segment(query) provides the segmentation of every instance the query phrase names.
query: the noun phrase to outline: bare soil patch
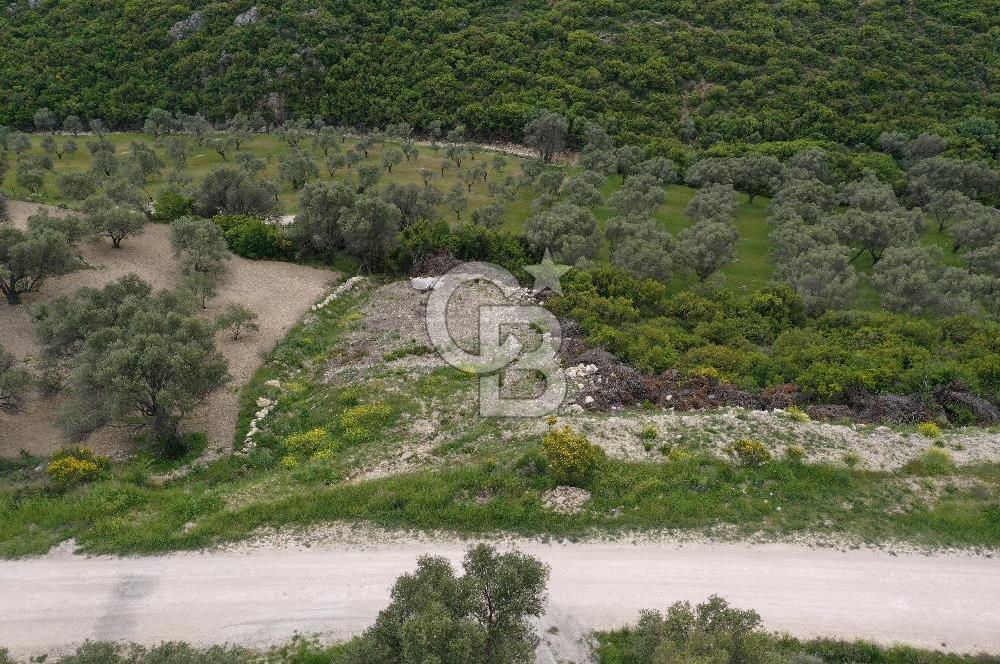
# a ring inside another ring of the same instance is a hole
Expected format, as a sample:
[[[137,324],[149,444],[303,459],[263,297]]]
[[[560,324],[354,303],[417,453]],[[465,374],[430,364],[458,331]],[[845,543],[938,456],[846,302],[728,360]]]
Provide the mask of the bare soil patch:
[[[331,271],[282,262],[253,261],[234,256],[219,295],[204,312],[205,317],[215,317],[228,303],[242,303],[258,313],[260,330],[235,342],[224,332],[218,336],[218,347],[228,361],[233,379],[229,384],[209,397],[187,424],[186,430],[206,432],[210,453],[231,448],[238,408],[238,388],[249,379],[261,360],[325,291],[338,274]],[[0,304],[0,342],[18,358],[30,360],[40,351],[33,334],[27,307],[33,302],[71,293],[81,286],[99,287],[128,273],[135,273],[159,289],[174,287],[178,278],[167,225],[149,224],[141,237],[126,239],[121,249],[113,249],[109,242],[83,245],[81,254],[94,267],[53,279],[23,305],[15,307]],[[22,412],[14,415],[0,414],[0,455],[13,456],[23,449],[36,454],[51,453],[66,442],[53,423],[60,401],[59,397],[45,398],[36,395],[31,397]],[[106,427],[90,436],[86,443],[102,453],[119,455],[128,451],[133,442],[135,431],[117,427]],[[63,209],[10,200],[11,223],[23,228],[29,216],[45,209],[55,214],[67,214]]]

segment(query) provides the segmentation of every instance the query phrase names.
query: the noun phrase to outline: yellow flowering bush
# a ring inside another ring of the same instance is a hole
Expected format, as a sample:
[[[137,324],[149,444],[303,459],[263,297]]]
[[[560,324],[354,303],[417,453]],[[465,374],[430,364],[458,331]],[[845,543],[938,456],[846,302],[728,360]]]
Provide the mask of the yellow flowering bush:
[[[61,449],[54,454],[45,471],[51,482],[60,488],[64,488],[90,481],[99,477],[108,466],[111,461],[107,457],[97,454],[87,447],[79,446],[72,446]]]
[[[772,459],[771,452],[764,443],[756,439],[747,438],[738,441],[726,450],[728,454],[738,461],[742,465],[748,467],[756,467],[768,462]]]
[[[336,449],[336,445],[326,428],[317,427],[308,431],[290,435],[284,441],[284,446],[288,454],[280,460],[282,466],[288,468],[295,468],[301,459],[320,460],[329,458]]]
[[[790,419],[799,422],[806,422],[810,421],[810,416],[802,409],[794,405],[789,405],[785,410],[786,416]]]
[[[918,425],[917,430],[922,436],[929,438],[937,438],[941,437],[942,433],[941,429],[936,423],[928,421]]]
[[[583,487],[590,483],[595,473],[605,458],[603,450],[589,441],[586,437],[573,431],[569,426],[551,429],[544,437],[542,443],[542,450],[548,464],[549,475],[560,485]]]

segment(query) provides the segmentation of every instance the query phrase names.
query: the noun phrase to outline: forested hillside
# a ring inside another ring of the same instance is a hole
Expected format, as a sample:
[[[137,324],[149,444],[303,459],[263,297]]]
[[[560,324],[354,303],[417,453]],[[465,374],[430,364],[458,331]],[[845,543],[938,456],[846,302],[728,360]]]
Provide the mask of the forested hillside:
[[[930,131],[950,138],[953,148],[970,157],[996,157],[1000,132],[1000,2],[921,0],[732,2],[728,0],[549,1],[299,0],[292,2],[175,2],[163,0],[15,0],[0,16],[5,48],[0,56],[0,124],[30,126],[35,109],[48,106],[59,116],[101,117],[114,126],[140,125],[151,106],[201,113],[217,122],[238,112],[259,110],[277,119],[322,116],[329,123],[373,128],[404,120],[421,129],[434,119],[448,126],[463,123],[479,137],[518,138],[525,123],[539,107],[600,122],[617,138],[677,153],[678,147],[809,138],[872,145],[885,130]]]

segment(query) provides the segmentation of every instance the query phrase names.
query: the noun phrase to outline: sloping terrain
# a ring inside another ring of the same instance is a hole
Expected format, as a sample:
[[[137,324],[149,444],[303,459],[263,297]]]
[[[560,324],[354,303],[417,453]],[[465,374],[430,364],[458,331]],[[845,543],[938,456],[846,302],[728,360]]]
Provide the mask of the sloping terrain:
[[[664,150],[687,144],[813,138],[871,145],[882,130],[922,131],[944,126],[964,135],[969,153],[996,153],[998,51],[996,2],[968,4],[951,0],[851,2],[776,1],[747,3],[650,0],[643,2],[487,2],[463,0],[442,5],[414,0],[399,2],[177,2],[161,0],[141,4],[82,0],[17,0],[0,17],[0,29],[7,37],[0,72],[7,93],[0,101],[0,124],[30,125],[34,109],[46,105],[61,116],[101,117],[114,125],[140,125],[150,106],[196,112],[218,121],[238,111],[261,111],[277,119],[323,117],[338,124],[373,127],[406,120],[422,129],[435,119],[449,127],[461,122],[478,135],[520,138],[522,126],[538,106],[601,121],[623,138],[653,140]]]
[[[280,262],[253,261],[234,256],[230,262],[228,276],[220,288],[219,295],[203,313],[208,317],[214,316],[230,302],[243,303],[259,314],[260,331],[234,342],[225,333],[217,337],[218,347],[228,362],[233,379],[229,385],[213,394],[196,412],[188,425],[189,430],[207,433],[211,448],[229,449],[233,437],[238,407],[237,391],[259,365],[262,358],[324,291],[337,274],[326,270]],[[178,278],[167,225],[149,224],[142,236],[126,240],[120,250],[111,248],[110,243],[84,244],[81,255],[93,267],[53,279],[21,306],[0,305],[0,340],[19,360],[37,354],[40,349],[34,338],[28,310],[32,301],[66,295],[83,286],[99,287],[129,273],[135,273],[158,289],[174,287]],[[21,413],[0,415],[0,456],[13,456],[23,449],[34,454],[49,454],[67,443],[53,422],[61,398],[32,395]],[[136,432],[125,428],[106,427],[90,436],[86,443],[102,453],[115,453],[130,449]],[[23,228],[28,217],[44,207],[35,204],[14,201],[9,205],[13,224]],[[51,213],[64,214],[59,208],[46,207]]]

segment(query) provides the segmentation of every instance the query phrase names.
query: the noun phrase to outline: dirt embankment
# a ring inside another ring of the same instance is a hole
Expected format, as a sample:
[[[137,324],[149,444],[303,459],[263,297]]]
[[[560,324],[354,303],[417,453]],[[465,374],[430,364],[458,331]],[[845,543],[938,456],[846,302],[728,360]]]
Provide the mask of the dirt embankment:
[[[215,317],[228,303],[243,303],[258,314],[260,330],[233,343],[227,334],[219,334],[218,347],[228,361],[233,379],[230,384],[211,395],[190,420],[187,429],[208,434],[211,449],[230,448],[237,414],[237,391],[259,365],[261,359],[327,289],[330,282],[338,276],[335,272],[282,262],[253,261],[234,256],[218,296],[203,313],[206,317]],[[24,304],[16,307],[0,304],[0,343],[20,359],[32,360],[39,352],[28,314],[30,303],[71,293],[81,286],[100,287],[128,273],[135,273],[158,289],[174,287],[179,279],[166,225],[149,224],[141,237],[125,239],[121,249],[113,249],[108,241],[83,245],[81,255],[93,267],[50,280]],[[0,414],[0,456],[14,456],[22,449],[37,454],[48,454],[67,442],[53,423],[61,398],[32,395],[21,412],[13,415]],[[92,435],[86,442],[100,452],[114,454],[129,450],[136,431],[118,427],[106,427]],[[67,214],[63,209],[10,200],[9,206],[13,224],[24,228],[28,217],[43,209],[56,214]]]

